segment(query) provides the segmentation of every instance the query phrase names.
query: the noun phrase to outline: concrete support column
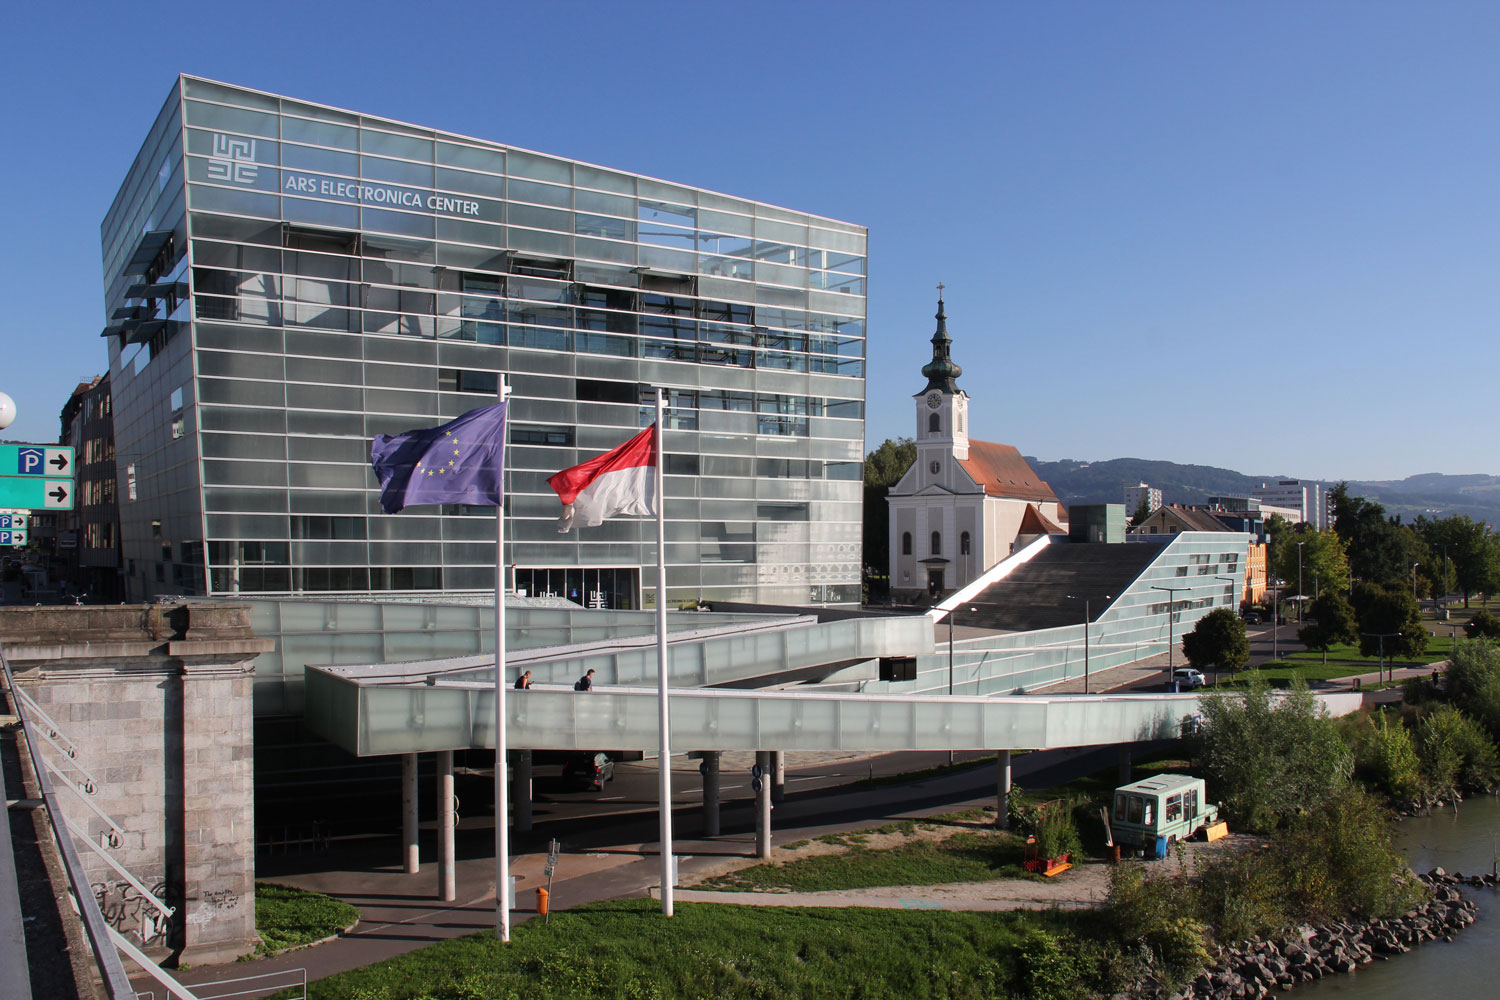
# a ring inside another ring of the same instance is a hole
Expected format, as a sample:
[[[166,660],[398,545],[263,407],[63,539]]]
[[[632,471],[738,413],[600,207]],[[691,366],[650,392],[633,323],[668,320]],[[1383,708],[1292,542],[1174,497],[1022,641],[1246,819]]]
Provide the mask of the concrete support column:
[[[510,805],[513,814],[516,833],[526,833],[531,831],[533,826],[532,792],[532,750],[519,750],[512,752],[512,769]]]
[[[771,822],[772,803],[771,798],[772,768],[772,754],[767,751],[756,751],[756,762],[760,767],[762,776],[759,782],[759,789],[755,795],[757,821],[756,826],[756,857],[765,860],[770,859],[772,839]]]
[[[703,751],[700,768],[703,778],[703,836],[708,837],[716,837],[720,835],[720,763],[721,753],[717,751]]]
[[[773,762],[772,771],[772,801],[779,804],[784,800],[786,775],[785,751],[772,751]]]
[[[453,751],[447,750],[437,752],[437,780],[438,888],[439,898],[444,901],[456,900],[456,865],[455,832],[456,816],[454,792]]]
[[[404,869],[407,874],[417,874],[420,869],[418,785],[418,756],[415,752],[402,755],[401,787],[402,791],[402,834]]]
[[[1010,829],[1009,802],[1012,783],[1011,756],[1010,750],[999,750],[996,768],[997,794],[997,814],[996,825],[998,829]]]
[[[1118,770],[1118,785],[1130,784],[1132,776],[1132,747],[1127,744],[1119,747],[1117,752]]]

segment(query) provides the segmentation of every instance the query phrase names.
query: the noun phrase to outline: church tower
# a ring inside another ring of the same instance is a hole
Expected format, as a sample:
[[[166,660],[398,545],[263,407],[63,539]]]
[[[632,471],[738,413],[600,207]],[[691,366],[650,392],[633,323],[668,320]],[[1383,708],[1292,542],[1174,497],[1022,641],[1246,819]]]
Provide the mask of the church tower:
[[[1038,536],[1065,533],[1066,512],[1049,486],[1041,479],[1014,446],[969,438],[969,396],[956,384],[963,371],[953,360],[941,284],[930,361],[920,369],[927,383],[914,397],[916,461],[886,494],[890,513],[889,541],[891,593],[898,600],[932,599],[961,588]]]
[[[918,468],[926,472],[922,482],[939,482],[950,462],[946,460],[948,456],[963,462],[969,458],[968,415],[969,396],[955,384],[963,370],[951,358],[952,341],[946,329],[946,316],[940,283],[936,330],[932,338],[932,360],[921,369],[921,374],[928,379],[926,387],[914,396],[916,408]]]

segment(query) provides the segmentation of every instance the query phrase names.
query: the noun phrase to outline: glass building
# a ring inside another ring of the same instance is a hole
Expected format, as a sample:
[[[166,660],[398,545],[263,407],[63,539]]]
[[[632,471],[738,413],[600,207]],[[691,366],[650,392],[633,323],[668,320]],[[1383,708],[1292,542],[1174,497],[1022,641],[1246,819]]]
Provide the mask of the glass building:
[[[494,509],[421,507],[382,516],[368,456],[371,437],[435,424],[490,401],[503,378],[512,386],[505,565],[514,587],[598,607],[634,609],[655,603],[654,525],[632,518],[558,535],[559,504],[545,478],[622,442],[650,421],[654,386],[670,388],[666,454],[667,601],[676,607],[700,599],[792,604],[846,604],[859,600],[867,233],[863,227],[561,158],[184,76],[177,80],[101,226],[126,596],[489,591],[495,583]]]

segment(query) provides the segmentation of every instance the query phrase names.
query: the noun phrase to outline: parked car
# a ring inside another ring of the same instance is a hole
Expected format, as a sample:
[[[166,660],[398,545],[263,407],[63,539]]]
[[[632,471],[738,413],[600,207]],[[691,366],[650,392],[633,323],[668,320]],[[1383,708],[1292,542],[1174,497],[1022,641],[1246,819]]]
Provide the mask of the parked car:
[[[1173,674],[1173,679],[1176,683],[1178,690],[1183,691],[1195,690],[1205,685],[1205,679],[1202,673],[1196,669],[1190,668],[1177,668]]]
[[[1244,614],[1243,619],[1246,624],[1250,624],[1257,625],[1262,624],[1262,619],[1259,613],[1253,612]]]
[[[602,791],[606,783],[613,778],[614,763],[604,752],[578,754],[569,759],[562,772],[562,778],[565,785],[571,788],[596,791]]]

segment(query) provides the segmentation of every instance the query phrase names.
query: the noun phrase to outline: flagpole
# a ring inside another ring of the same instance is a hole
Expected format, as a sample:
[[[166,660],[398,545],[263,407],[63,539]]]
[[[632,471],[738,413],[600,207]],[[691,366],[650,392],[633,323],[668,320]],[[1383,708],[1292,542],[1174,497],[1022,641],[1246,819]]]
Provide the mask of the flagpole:
[[[502,467],[499,471],[501,500],[497,507],[495,601],[495,794],[496,931],[500,942],[510,942],[509,879],[508,792],[505,690],[505,628],[506,616],[504,598],[504,448],[502,444]],[[498,392],[500,404],[506,404],[511,389],[503,376]],[[505,422],[505,433],[508,438],[508,411]]]
[[[655,391],[656,426],[654,483],[656,504],[657,578],[656,610],[659,712],[659,781],[660,843],[662,881],[661,890],[662,913],[670,918],[674,911],[672,812],[669,733],[666,605],[664,458],[664,429],[665,391],[658,387]]]

